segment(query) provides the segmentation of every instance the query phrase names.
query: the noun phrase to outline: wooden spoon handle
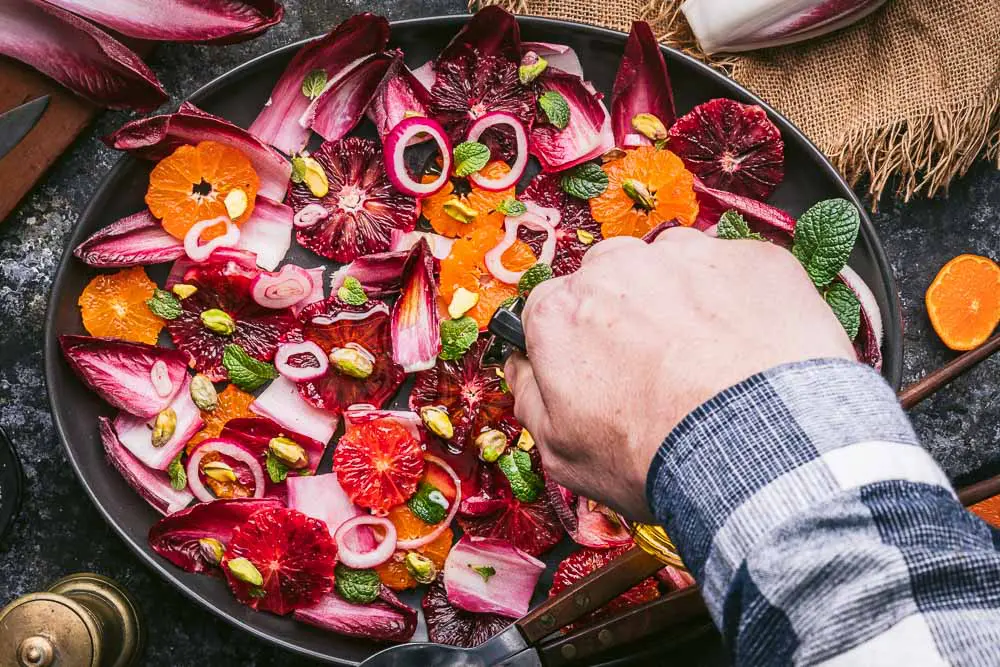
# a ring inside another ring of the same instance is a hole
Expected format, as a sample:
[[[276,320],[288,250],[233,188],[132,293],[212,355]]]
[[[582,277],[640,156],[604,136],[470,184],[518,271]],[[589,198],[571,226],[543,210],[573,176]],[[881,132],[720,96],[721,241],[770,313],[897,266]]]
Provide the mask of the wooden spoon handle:
[[[964,353],[930,374],[920,381],[902,390],[899,395],[899,399],[903,408],[908,410],[993,354],[1000,349],[1000,333],[976,349]]]
[[[595,610],[655,573],[664,566],[662,562],[638,547],[634,547],[607,565],[575,583],[557,596],[546,601],[515,623],[529,644],[534,644],[544,637]]]

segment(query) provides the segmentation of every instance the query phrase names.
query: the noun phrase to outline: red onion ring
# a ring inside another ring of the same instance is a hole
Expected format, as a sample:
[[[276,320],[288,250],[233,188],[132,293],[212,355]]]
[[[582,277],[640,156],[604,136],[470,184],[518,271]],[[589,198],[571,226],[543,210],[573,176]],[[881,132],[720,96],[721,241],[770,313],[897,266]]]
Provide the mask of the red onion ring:
[[[451,173],[452,157],[452,148],[444,128],[434,120],[424,117],[411,117],[403,120],[394,127],[384,139],[384,158],[387,175],[396,189],[410,196],[422,198],[435,194],[445,186]],[[421,183],[412,179],[407,170],[404,157],[404,152],[410,139],[421,133],[426,133],[437,143],[443,160],[439,177],[431,183]]]
[[[855,294],[858,298],[862,308],[866,312],[876,339],[880,346],[884,336],[882,315],[876,299],[870,288],[860,276],[848,266],[844,266],[840,273],[840,277],[843,281]]]
[[[509,284],[517,284],[524,272],[511,271],[502,264],[502,255],[516,242],[519,226],[523,225],[536,231],[545,231],[547,236],[537,261],[540,263],[551,264],[554,257],[557,239],[554,229],[560,220],[560,214],[557,209],[539,206],[532,202],[526,202],[527,212],[519,217],[505,217],[505,235],[501,242],[485,254],[485,263],[491,274],[499,280]]]
[[[287,264],[276,274],[262,272],[254,278],[251,285],[252,297],[257,304],[265,308],[278,309],[284,309],[296,304],[309,296],[313,289],[313,281],[309,272],[295,265]]]
[[[204,485],[201,479],[199,465],[203,457],[213,451],[236,460],[249,468],[254,478],[254,489],[253,498],[263,498],[265,490],[265,477],[263,469],[257,457],[250,451],[235,443],[217,438],[207,440],[198,445],[189,458],[186,469],[189,488],[198,500],[205,502],[210,502],[218,499],[213,492]]]
[[[392,522],[385,518],[368,515],[360,515],[346,521],[335,531],[334,537],[338,550],[338,560],[348,567],[356,569],[368,569],[379,565],[387,561],[393,554],[398,544],[397,539],[397,531]],[[346,538],[350,532],[359,527],[366,526],[378,526],[385,531],[384,537],[375,549],[367,552],[359,552],[348,546]]]
[[[187,255],[192,261],[201,262],[207,260],[214,250],[223,247],[235,247],[240,238],[240,230],[230,218],[223,216],[201,221],[193,225],[186,234],[184,240],[184,248]],[[226,224],[226,233],[203,244],[200,241],[201,235],[206,229],[222,223]]]
[[[417,549],[435,540],[450,526],[456,515],[462,499],[461,480],[455,471],[442,459],[434,455],[424,454],[425,461],[437,465],[451,477],[455,485],[456,491],[456,497],[452,502],[448,514],[444,520],[439,523],[435,529],[426,535],[414,539],[397,541],[396,547],[401,550],[410,550]]]
[[[328,356],[319,345],[311,341],[306,341],[299,343],[285,343],[280,345],[277,350],[274,361],[276,368],[281,375],[295,382],[303,382],[319,378],[327,372],[329,364]],[[311,354],[318,361],[318,366],[302,367],[296,367],[289,364],[290,357],[301,354]]]
[[[527,166],[529,154],[528,147],[528,138],[524,127],[516,117],[508,113],[502,112],[493,112],[485,115],[474,122],[470,127],[468,135],[468,141],[477,141],[484,131],[497,125],[506,125],[513,128],[517,150],[517,156],[509,172],[500,178],[492,179],[488,178],[481,173],[475,173],[469,176],[469,180],[479,188],[489,191],[502,191],[515,185],[523,174]]]
[[[150,373],[150,379],[156,394],[162,398],[166,398],[172,394],[174,388],[169,376],[169,372],[165,362],[161,360],[157,360],[152,367]]]
[[[293,227],[301,229],[309,228],[330,217],[330,211],[320,204],[312,203],[307,205],[293,215]]]

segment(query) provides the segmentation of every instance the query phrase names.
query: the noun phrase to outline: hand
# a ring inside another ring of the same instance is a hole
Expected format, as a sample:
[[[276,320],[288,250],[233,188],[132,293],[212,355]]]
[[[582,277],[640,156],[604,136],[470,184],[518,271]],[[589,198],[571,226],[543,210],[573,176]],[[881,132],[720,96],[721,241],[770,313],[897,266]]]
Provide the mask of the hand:
[[[579,272],[539,284],[529,296],[523,315],[529,357],[514,354],[506,364],[506,378],[515,397],[515,414],[533,436],[540,449],[547,474],[561,484],[585,496],[605,503],[637,521],[652,520],[645,496],[646,475],[654,455],[664,439],[687,414],[720,391],[762,371],[784,363],[827,357],[856,358],[853,348],[841,326],[793,255],[774,245],[757,241],[720,240],[688,228],[667,229],[652,245],[627,236],[604,241],[589,251]]]

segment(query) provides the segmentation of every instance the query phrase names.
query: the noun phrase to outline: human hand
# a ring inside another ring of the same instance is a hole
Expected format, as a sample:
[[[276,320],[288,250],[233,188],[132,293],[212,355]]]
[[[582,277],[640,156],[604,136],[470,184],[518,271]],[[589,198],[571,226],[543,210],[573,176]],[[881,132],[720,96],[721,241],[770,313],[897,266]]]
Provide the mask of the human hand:
[[[757,241],[720,240],[688,228],[668,229],[651,245],[630,237],[613,238],[597,245],[585,256],[583,267],[576,273],[541,283],[531,292],[522,316],[530,358],[516,353],[507,361],[505,376],[515,398],[515,414],[538,443],[547,474],[561,484],[585,496],[605,503],[637,521],[652,520],[645,496],[646,474],[662,441],[687,414],[719,392],[755,374],[781,364],[815,358],[857,358],[849,338],[796,259],[781,247]]]

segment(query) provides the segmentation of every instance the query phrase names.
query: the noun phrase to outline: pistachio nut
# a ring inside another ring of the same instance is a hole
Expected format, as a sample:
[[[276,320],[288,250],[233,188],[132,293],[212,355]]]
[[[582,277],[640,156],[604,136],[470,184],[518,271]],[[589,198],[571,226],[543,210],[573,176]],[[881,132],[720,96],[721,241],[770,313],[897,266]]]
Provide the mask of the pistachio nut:
[[[548,65],[548,62],[534,51],[528,51],[522,58],[518,71],[519,80],[523,85],[527,85],[536,79],[544,72]]]
[[[523,428],[516,443],[516,446],[523,451],[529,451],[534,448],[535,442],[533,437],[528,430]]]
[[[237,478],[235,473],[231,466],[220,460],[216,460],[201,465],[201,470],[207,477],[220,482],[236,482]]]
[[[608,151],[602,155],[602,163],[606,163],[617,160],[623,158],[627,155],[626,151],[619,148],[613,148]]]
[[[456,197],[452,197],[443,204],[443,209],[445,213],[454,219],[466,224],[472,223],[478,215],[478,211],[470,206],[466,204]]]
[[[217,309],[209,309],[204,311],[200,314],[200,318],[203,325],[210,331],[214,333],[227,336],[233,334],[235,330],[235,322],[231,316],[223,310]]]
[[[322,166],[315,158],[305,155],[300,155],[292,158],[292,162],[295,172],[301,175],[301,179],[307,186],[312,194],[316,197],[321,198],[325,196],[329,193],[329,181],[326,173]]]
[[[151,437],[152,445],[157,448],[162,447],[172,438],[175,432],[177,423],[177,415],[175,410],[171,407],[167,407],[156,416],[153,423]]]
[[[173,293],[180,299],[184,299],[192,295],[197,292],[198,288],[193,285],[182,283],[177,283],[171,288]]]
[[[648,113],[640,113],[632,118],[631,123],[633,129],[652,141],[656,142],[667,138],[667,130],[663,122],[655,115]]]
[[[229,570],[236,579],[253,586],[262,586],[263,582],[263,578],[260,572],[252,562],[245,558],[241,558],[230,559],[226,564]]]
[[[233,220],[235,220],[245,213],[248,207],[248,197],[246,192],[238,187],[228,192],[224,199],[224,203],[228,216]]]
[[[296,469],[305,468],[309,462],[304,448],[293,440],[283,436],[271,438],[268,444],[268,448],[271,454],[291,469]]]
[[[427,115],[419,111],[411,110],[406,110],[403,114],[403,119],[418,118],[422,118]]]
[[[480,297],[478,292],[473,292],[460,286],[455,292],[448,307],[448,314],[453,319],[458,319],[462,317],[478,303]]]
[[[594,243],[596,237],[590,232],[581,228],[576,230],[576,234],[579,241],[584,244],[587,245]]]
[[[437,578],[438,572],[438,568],[431,559],[415,551],[408,552],[404,560],[405,566],[410,575],[420,584],[430,584]]]
[[[368,378],[374,370],[374,356],[363,347],[355,343],[347,343],[344,347],[332,349],[329,355],[330,361],[338,372],[347,376],[362,379]]]
[[[189,387],[189,392],[192,399],[196,406],[201,410],[206,412],[210,412],[216,409],[218,405],[218,393],[213,383],[204,375],[199,373],[194,376],[191,381]]]
[[[497,461],[507,448],[508,444],[508,439],[503,433],[495,429],[488,429],[477,436],[475,442],[479,450],[479,456],[484,462],[492,463]]]
[[[633,201],[637,207],[647,211],[652,211],[655,207],[655,199],[652,193],[651,194],[646,185],[636,179],[629,178],[624,180],[621,187],[624,191]]]
[[[454,428],[447,411],[443,408],[432,406],[425,406],[420,409],[420,415],[422,420],[429,430],[440,437],[446,440],[451,439],[454,435]]]
[[[224,545],[218,540],[214,538],[207,537],[199,539],[199,545],[202,555],[206,561],[216,565],[220,563],[225,551]]]

